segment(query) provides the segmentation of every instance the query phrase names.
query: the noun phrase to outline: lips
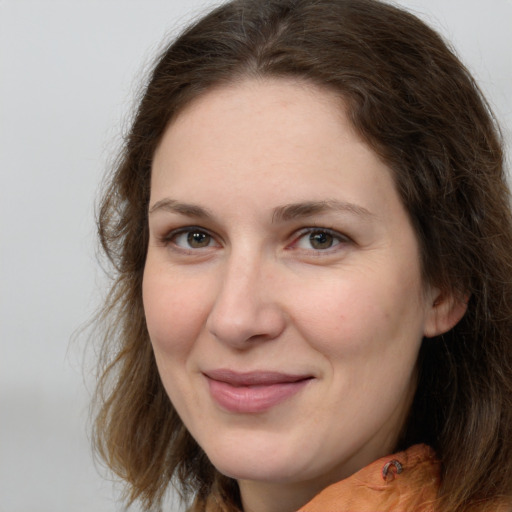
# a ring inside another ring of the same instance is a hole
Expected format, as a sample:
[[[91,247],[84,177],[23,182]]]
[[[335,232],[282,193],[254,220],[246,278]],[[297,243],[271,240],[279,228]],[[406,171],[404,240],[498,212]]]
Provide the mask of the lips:
[[[220,369],[207,372],[204,374],[208,382],[210,394],[214,401],[223,409],[229,412],[243,414],[251,414],[263,412],[290,398],[300,391],[313,377],[309,375],[295,375],[263,371],[243,373],[239,373],[224,369]]]

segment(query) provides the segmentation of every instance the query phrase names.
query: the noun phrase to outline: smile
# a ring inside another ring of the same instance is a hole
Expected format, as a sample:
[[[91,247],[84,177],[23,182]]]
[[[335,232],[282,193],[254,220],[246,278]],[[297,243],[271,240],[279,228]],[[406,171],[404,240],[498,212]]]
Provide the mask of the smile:
[[[244,414],[251,414],[263,412],[275,406],[299,392],[313,377],[309,375],[293,375],[276,372],[259,372],[239,373],[222,369],[208,372],[204,374],[208,382],[210,394],[213,400],[223,409],[233,413]]]

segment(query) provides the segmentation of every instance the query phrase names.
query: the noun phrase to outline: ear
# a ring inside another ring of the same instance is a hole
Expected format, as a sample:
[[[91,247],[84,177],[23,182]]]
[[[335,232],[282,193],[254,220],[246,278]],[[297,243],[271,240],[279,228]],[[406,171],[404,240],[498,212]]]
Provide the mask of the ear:
[[[440,335],[447,332],[455,326],[463,317],[467,309],[469,296],[462,296],[451,293],[444,293],[434,288],[431,294],[429,310],[427,314],[424,330],[424,337],[432,337]]]

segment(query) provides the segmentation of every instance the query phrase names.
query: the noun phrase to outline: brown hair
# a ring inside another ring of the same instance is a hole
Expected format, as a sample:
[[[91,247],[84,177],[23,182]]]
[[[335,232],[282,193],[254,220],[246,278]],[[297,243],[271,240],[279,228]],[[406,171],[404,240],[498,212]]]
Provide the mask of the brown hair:
[[[160,382],[144,320],[141,287],[148,238],[147,215],[153,154],[168,123],[182,108],[211,87],[246,77],[296,77],[337,91],[346,103],[354,128],[394,171],[397,189],[414,225],[420,245],[424,280],[461,298],[470,296],[467,313],[461,322],[447,334],[423,342],[418,363],[418,389],[397,450],[421,442],[432,445],[442,462],[441,506],[453,512],[470,510],[473,504],[512,493],[512,226],[499,132],[488,107],[469,73],[437,34],[411,14],[376,0],[234,0],[212,11],[185,32],[161,54],[147,84],[121,156],[102,199],[98,219],[100,242],[114,269],[113,284],[102,315],[105,325],[97,402],[99,406],[95,426],[96,446],[110,468],[129,483],[128,502],[139,498],[147,509],[159,504],[171,481],[178,482],[183,493],[205,496],[215,485],[228,501],[237,502],[237,485],[216,471],[180,421]]]

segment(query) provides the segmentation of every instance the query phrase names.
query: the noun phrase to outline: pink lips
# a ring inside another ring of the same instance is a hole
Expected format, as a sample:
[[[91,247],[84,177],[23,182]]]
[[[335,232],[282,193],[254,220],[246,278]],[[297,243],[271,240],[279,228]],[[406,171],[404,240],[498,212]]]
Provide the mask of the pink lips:
[[[275,372],[259,372],[239,373],[229,370],[222,369],[205,372],[211,396],[222,408],[230,412],[239,413],[258,413],[267,410],[299,392],[312,378],[310,375],[292,375]]]

